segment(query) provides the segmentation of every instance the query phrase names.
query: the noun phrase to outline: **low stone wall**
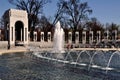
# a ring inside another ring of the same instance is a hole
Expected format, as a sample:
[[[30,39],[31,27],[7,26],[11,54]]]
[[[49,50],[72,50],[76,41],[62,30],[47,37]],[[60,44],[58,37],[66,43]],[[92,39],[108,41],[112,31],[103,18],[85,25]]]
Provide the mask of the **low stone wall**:
[[[8,41],[0,41],[0,49],[7,49],[8,43]]]
[[[42,48],[53,48],[53,42],[38,42],[30,41],[32,42],[28,42],[28,46],[32,46]],[[8,49],[8,41],[0,41],[0,49]],[[78,46],[76,47],[76,44],[71,45],[73,46],[73,49],[75,47],[78,48]],[[68,45],[67,42],[64,46],[65,49]],[[12,46],[11,47],[12,49]]]
[[[51,42],[30,42],[29,41],[28,46],[31,46],[43,48],[52,48],[53,47],[53,43]]]
[[[37,47],[42,48],[53,48],[53,42],[36,42],[32,41],[34,42],[29,42],[28,45],[29,46]],[[77,46],[78,48],[78,45],[77,44],[73,44],[72,46],[71,44],[72,48],[73,48]],[[67,48],[68,47],[68,43],[65,43],[64,46],[64,48]]]

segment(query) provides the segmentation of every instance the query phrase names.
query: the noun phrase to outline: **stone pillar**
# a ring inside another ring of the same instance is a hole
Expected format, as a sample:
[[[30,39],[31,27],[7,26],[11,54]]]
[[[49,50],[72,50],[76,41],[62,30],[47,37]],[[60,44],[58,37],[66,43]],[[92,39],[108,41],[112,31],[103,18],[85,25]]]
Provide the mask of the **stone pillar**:
[[[104,33],[104,40],[107,41],[108,41],[109,35],[109,31],[107,29]]]
[[[97,31],[97,43],[100,43],[101,41],[101,32],[99,31]]]
[[[72,44],[72,32],[69,32],[68,35],[68,43],[71,44]]]
[[[28,41],[30,41],[30,32],[28,32]]]
[[[24,32],[25,37],[24,35],[25,38],[25,40],[24,38],[25,42],[28,42],[28,30],[29,29],[25,28],[24,29],[25,34]],[[26,43],[26,45],[27,45],[27,44]]]
[[[117,40],[117,30],[113,30],[112,33],[112,40],[115,41]]]
[[[37,32],[34,32],[34,41],[37,41]]]
[[[0,30],[0,36],[1,34],[1,28]]]
[[[104,33],[104,42],[107,43],[108,43],[109,33],[109,31],[107,29]]]
[[[9,27],[9,40],[11,44],[9,45],[14,46],[14,41],[16,36],[17,37],[16,35],[15,37],[15,32],[13,26]]]
[[[89,36],[89,43],[92,44],[93,42],[93,31],[90,31]]]
[[[82,44],[86,44],[86,31],[83,31],[82,34]]]
[[[0,42],[1,40],[1,28],[0,30]]]
[[[21,42],[23,37],[22,36],[23,36],[22,32],[22,28],[21,30]]]
[[[41,32],[40,38],[41,40],[39,41],[44,42],[44,32]]]
[[[50,41],[51,43],[51,32],[48,32],[47,38],[49,43]]]
[[[79,44],[79,32],[75,32],[75,43],[78,44]]]

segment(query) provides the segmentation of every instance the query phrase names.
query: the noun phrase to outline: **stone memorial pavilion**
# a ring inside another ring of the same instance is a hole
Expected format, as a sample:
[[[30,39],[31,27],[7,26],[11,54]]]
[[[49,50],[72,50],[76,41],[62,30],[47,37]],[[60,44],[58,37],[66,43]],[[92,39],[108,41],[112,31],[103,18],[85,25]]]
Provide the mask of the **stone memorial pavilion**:
[[[28,16],[26,11],[13,9],[10,9],[6,11],[4,15],[5,22],[4,20],[5,24],[5,37],[7,41],[8,39],[8,45],[11,46],[20,45],[24,45],[24,46],[28,44]]]

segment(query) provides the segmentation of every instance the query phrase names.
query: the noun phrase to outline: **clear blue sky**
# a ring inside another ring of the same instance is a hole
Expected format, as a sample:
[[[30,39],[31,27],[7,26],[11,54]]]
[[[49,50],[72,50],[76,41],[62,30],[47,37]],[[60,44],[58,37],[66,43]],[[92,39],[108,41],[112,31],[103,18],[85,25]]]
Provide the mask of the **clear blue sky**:
[[[108,22],[109,23],[113,22],[120,25],[120,0],[81,0],[84,2],[88,2],[89,8],[90,6],[93,11],[92,15],[89,16],[91,17],[96,17],[101,23],[105,23],[104,24]],[[44,9],[44,13],[48,18],[49,16],[53,17],[57,8],[56,9],[56,4],[58,0],[52,0],[52,3],[50,3],[46,5],[45,5]],[[1,0],[0,3],[0,17],[2,16],[5,11],[6,10],[10,8],[14,8],[16,7],[8,3],[8,0]]]

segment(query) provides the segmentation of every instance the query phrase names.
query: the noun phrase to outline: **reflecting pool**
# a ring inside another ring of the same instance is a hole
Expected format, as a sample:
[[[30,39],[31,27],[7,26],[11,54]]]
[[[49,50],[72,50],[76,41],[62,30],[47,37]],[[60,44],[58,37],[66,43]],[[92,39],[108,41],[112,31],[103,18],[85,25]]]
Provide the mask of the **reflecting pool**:
[[[79,51],[77,52],[68,52],[61,55],[61,54],[45,52],[40,52],[16,53],[4,54],[0,56],[0,79],[3,80],[119,80],[120,78],[120,71],[119,73],[120,67],[120,57],[118,56],[119,52],[112,51],[103,53],[98,51]],[[114,53],[113,58],[112,56],[113,52]],[[111,63],[108,65],[109,61]],[[110,61],[111,56],[112,58]],[[116,64],[114,63],[115,61],[116,63]],[[96,52],[96,54],[94,53]]]

